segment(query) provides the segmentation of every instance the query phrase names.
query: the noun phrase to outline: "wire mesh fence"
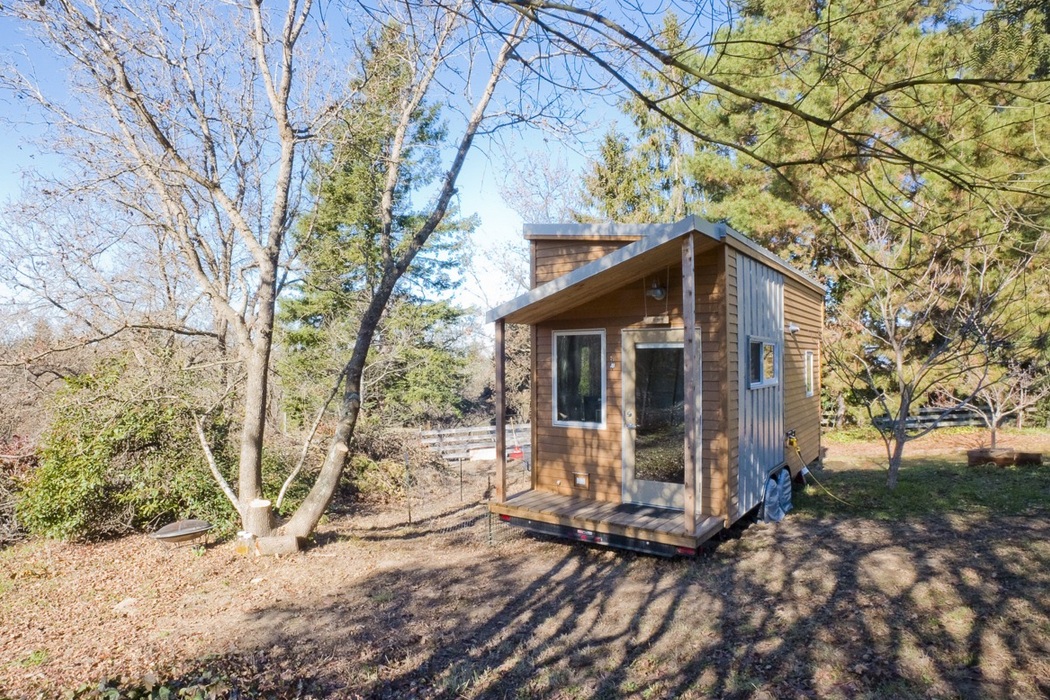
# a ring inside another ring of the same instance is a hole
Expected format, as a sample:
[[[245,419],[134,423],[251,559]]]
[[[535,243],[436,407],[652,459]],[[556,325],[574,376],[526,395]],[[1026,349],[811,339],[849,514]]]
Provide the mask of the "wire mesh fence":
[[[499,546],[522,536],[522,532],[489,513],[488,504],[495,495],[495,461],[473,461],[464,459],[444,462],[441,466],[407,471],[402,498],[369,512],[359,513],[354,517],[356,534],[371,539],[397,539],[433,537],[451,544],[470,546]],[[510,460],[507,466],[508,493],[530,487],[531,475],[529,464],[524,460]]]

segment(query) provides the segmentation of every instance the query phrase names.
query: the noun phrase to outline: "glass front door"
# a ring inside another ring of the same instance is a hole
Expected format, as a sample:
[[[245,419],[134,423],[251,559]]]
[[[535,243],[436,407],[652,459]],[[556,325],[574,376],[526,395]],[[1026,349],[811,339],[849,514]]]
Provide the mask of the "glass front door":
[[[623,344],[623,385],[624,407],[623,448],[624,501],[683,509],[685,472],[684,449],[685,432],[684,375],[684,350],[681,330],[670,330],[625,332]]]

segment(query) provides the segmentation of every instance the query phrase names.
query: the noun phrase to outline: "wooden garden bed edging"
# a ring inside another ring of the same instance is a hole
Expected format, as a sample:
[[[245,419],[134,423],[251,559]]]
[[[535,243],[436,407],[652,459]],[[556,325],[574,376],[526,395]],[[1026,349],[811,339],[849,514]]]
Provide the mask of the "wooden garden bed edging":
[[[1010,448],[980,448],[967,451],[967,462],[970,467],[978,466],[990,463],[1000,467],[1004,467],[1012,465],[1025,466],[1041,466],[1043,453],[1023,452],[1018,452]]]

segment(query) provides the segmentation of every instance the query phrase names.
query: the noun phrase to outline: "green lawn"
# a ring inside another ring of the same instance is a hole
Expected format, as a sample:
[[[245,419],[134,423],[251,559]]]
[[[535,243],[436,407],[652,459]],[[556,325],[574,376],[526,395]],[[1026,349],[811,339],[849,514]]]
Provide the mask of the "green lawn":
[[[964,457],[944,457],[906,458],[901,470],[898,487],[892,491],[886,488],[886,469],[870,465],[838,466],[814,472],[806,489],[796,493],[795,504],[797,514],[821,517],[835,514],[888,519],[921,518],[933,514],[961,513],[997,515],[1022,515],[1046,512],[1050,506],[1050,466],[1001,468],[992,466],[968,467]]]

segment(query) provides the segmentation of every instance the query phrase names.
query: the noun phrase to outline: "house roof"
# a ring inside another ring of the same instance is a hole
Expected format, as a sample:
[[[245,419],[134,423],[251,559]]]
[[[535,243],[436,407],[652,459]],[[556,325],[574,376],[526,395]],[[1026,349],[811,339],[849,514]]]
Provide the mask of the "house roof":
[[[799,272],[777,256],[724,224],[716,224],[697,217],[687,217],[672,224],[553,224],[525,225],[526,238],[608,239],[613,238],[638,239],[613,252],[543,284],[489,311],[485,320],[490,323],[501,319],[511,323],[531,324],[601,296],[643,276],[649,271],[681,260],[680,240],[687,235],[698,234],[697,254],[722,243],[731,245],[800,281],[822,295],[825,291],[823,286]]]

